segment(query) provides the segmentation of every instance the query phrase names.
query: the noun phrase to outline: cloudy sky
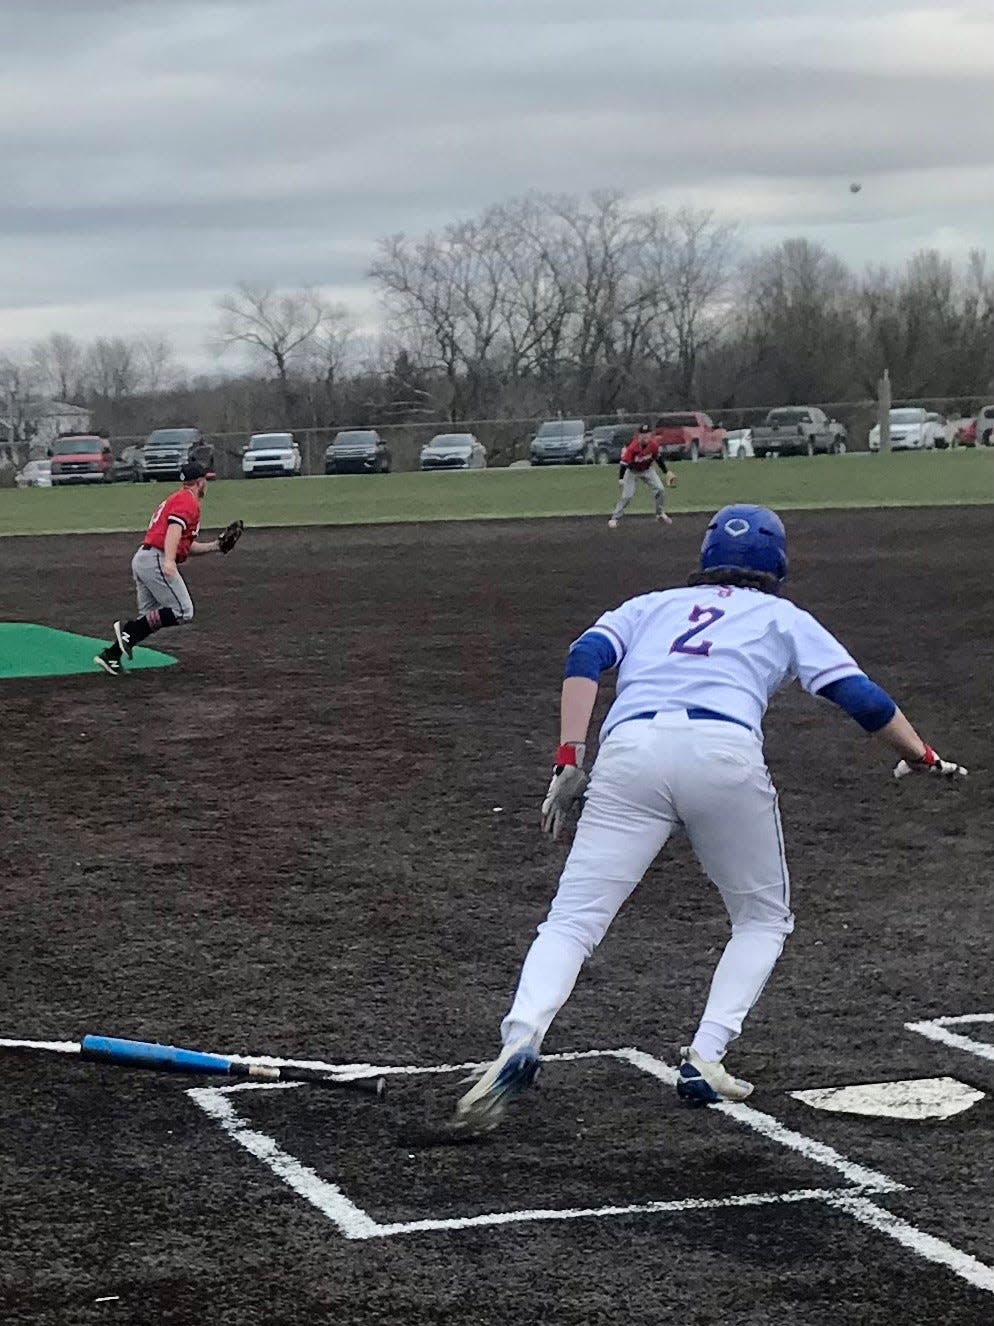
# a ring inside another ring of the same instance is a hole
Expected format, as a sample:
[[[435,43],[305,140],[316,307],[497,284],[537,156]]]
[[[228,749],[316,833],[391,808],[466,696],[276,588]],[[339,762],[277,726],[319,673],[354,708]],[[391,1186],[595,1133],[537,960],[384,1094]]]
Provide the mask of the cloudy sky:
[[[745,244],[759,246],[800,232],[827,243],[853,264],[899,260],[928,245],[959,257],[978,245],[994,252],[994,0],[892,0],[471,0],[0,0],[0,161],[0,351],[13,352],[55,329],[90,336],[163,331],[188,365],[210,366],[206,343],[217,296],[240,280],[283,286],[320,285],[371,326],[378,314],[365,274],[377,236],[402,231],[412,235],[528,190],[580,193],[599,187],[617,187],[638,200],[705,205],[740,223]]]

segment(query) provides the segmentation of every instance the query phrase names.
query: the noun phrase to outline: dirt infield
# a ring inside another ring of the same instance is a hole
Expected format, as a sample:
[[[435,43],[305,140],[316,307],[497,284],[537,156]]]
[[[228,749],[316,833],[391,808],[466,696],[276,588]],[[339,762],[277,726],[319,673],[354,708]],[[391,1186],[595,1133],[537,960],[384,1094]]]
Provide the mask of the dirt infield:
[[[759,1085],[748,1118],[679,1110],[659,1075],[695,1022],[726,923],[682,840],[658,861],[584,974],[546,1045],[551,1052],[639,1048],[644,1062],[610,1056],[550,1063],[541,1090],[485,1145],[444,1149],[413,1146],[407,1126],[449,1107],[459,1074],[397,1074],[384,1106],[296,1089],[191,1098],[182,1082],[56,1060],[7,1062],[0,1102],[0,1320],[21,1323],[618,1323],[976,1323],[994,1321],[994,1297],[968,1268],[994,1265],[994,1105],[989,1098],[948,1122],[915,1123],[818,1114],[786,1095],[794,1089],[947,1074],[994,1094],[994,1062],[905,1031],[906,1022],[991,1011],[992,665],[989,508],[800,514],[791,519],[793,596],[839,634],[941,752],[970,765],[973,777],[957,789],[889,780],[889,761],[839,714],[793,691],[773,702],[766,749],[781,795],[799,924],[733,1062]],[[130,677],[4,683],[0,689],[5,774],[0,809],[2,1036],[60,1040],[93,1031],[234,1051],[422,1068],[488,1057],[521,959],[565,854],[540,840],[535,821],[555,733],[558,684],[565,647],[603,608],[645,589],[681,582],[700,542],[701,519],[686,516],[667,531],[636,517],[613,533],[594,519],[247,533],[235,556],[192,567],[197,623],[162,640],[180,666]],[[97,635],[129,606],[131,537],[5,540],[2,616]],[[295,1191],[245,1146],[248,1133],[270,1139],[307,1174]],[[760,1123],[761,1115],[873,1172],[861,1181]],[[928,1237],[959,1255],[942,1263]],[[230,1106],[242,1124],[218,1124]]]

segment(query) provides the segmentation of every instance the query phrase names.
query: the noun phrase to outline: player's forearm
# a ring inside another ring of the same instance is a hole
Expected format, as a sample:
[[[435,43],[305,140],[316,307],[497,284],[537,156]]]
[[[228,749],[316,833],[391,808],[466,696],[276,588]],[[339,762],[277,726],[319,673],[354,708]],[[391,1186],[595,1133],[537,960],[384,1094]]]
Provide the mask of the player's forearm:
[[[879,729],[874,735],[883,741],[901,757],[911,763],[921,762],[926,750],[926,744],[903,714],[898,707],[889,722]]]
[[[174,568],[181,535],[180,527],[174,523],[170,523],[165,534],[163,546],[164,559],[166,564]]]
[[[598,692],[598,682],[581,676],[568,676],[563,683],[561,701],[560,745],[585,744],[588,728]]]
[[[212,541],[204,542],[194,541],[191,545],[189,551],[190,555],[203,555],[213,553],[218,551],[218,543],[216,539]]]

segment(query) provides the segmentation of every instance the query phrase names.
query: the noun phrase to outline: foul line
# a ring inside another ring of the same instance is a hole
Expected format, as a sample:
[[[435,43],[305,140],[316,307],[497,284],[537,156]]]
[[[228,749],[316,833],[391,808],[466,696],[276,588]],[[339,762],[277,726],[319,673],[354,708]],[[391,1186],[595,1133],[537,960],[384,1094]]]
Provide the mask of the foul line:
[[[905,1029],[938,1043],[972,1054],[977,1057],[994,1062],[994,1045],[976,1040],[958,1033],[947,1030],[948,1027],[981,1023],[986,1024],[994,1023],[994,1013],[980,1013],[945,1017],[905,1024]]]

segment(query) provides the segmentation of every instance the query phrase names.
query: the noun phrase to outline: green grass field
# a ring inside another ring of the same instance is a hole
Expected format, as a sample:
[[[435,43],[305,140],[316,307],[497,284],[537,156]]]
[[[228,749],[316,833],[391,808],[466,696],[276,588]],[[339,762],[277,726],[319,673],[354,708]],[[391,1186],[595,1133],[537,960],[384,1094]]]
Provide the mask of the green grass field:
[[[443,474],[402,473],[385,476],[352,476],[212,482],[204,509],[204,529],[211,529],[239,516],[250,526],[291,526],[609,514],[618,493],[615,467],[549,468]],[[738,461],[675,465],[680,484],[668,497],[671,513],[713,510],[731,501],[758,502],[781,510],[798,509],[984,504],[994,501],[994,451],[959,449],[945,452]],[[151,510],[172,488],[163,484],[0,491],[0,535],[139,531],[146,527]],[[631,507],[633,513],[650,510],[649,494],[640,489]]]

